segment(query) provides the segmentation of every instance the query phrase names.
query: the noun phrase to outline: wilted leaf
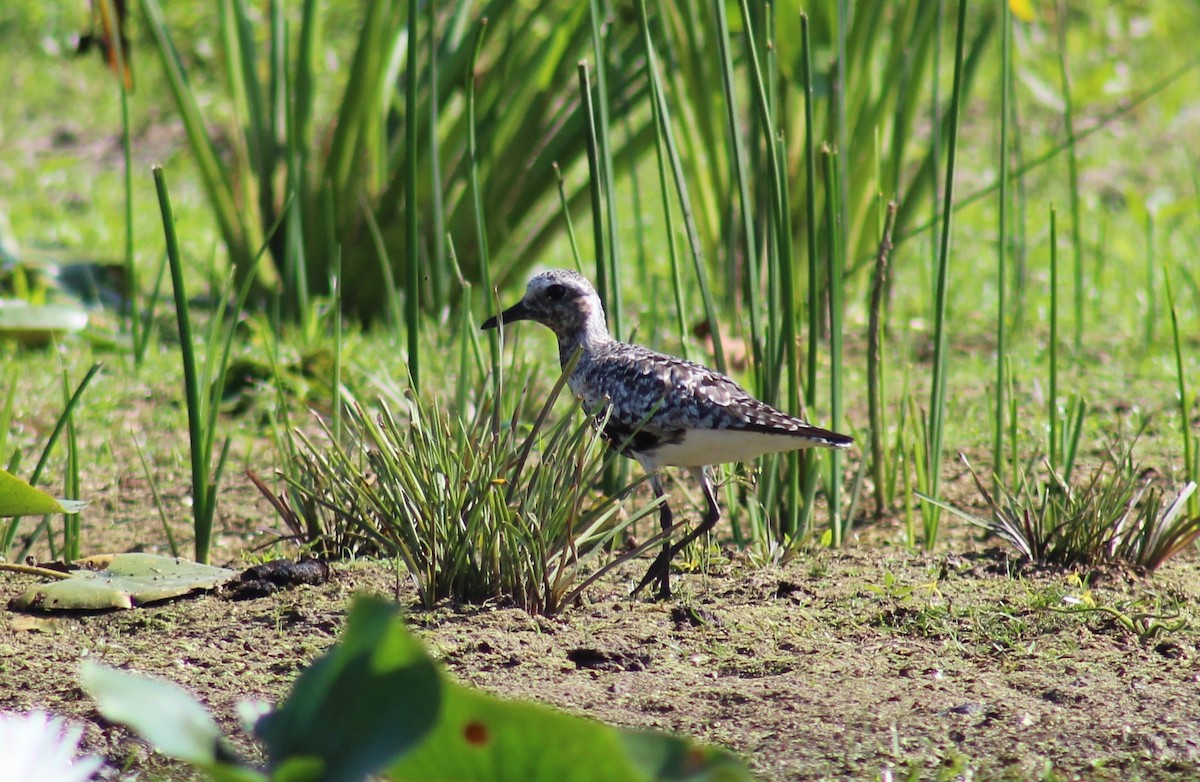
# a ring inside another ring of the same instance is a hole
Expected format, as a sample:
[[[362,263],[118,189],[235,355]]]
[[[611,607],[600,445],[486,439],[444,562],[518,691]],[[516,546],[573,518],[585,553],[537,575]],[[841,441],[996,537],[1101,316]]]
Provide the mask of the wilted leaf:
[[[127,553],[80,560],[86,567],[72,573],[69,578],[32,588],[10,602],[10,607],[19,610],[85,610],[124,609],[181,596],[197,591],[211,589],[237,575],[235,571],[174,558],[142,553]]]

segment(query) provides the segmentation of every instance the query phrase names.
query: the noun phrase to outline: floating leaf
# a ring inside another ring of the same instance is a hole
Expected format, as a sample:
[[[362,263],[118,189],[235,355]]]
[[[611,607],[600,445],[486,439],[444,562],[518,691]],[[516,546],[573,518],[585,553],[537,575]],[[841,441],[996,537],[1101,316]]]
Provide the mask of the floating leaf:
[[[29,347],[48,343],[51,339],[62,334],[81,330],[88,324],[88,315],[86,310],[79,306],[63,304],[34,306],[20,300],[0,299],[0,338],[14,339]]]
[[[60,513],[78,513],[89,504],[84,501],[56,499],[8,472],[0,469],[0,517],[55,514]]]
[[[9,607],[18,610],[85,610],[126,609],[214,588],[237,575],[235,571],[174,558],[142,553],[127,553],[91,558],[79,561],[85,568],[73,572],[69,578],[35,587],[12,600]]]

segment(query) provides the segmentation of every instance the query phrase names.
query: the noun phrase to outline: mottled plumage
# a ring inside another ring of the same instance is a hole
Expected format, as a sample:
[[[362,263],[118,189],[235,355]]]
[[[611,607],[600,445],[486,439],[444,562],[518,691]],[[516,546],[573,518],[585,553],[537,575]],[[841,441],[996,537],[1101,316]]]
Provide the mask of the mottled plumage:
[[[638,460],[649,473],[657,496],[665,494],[656,471],[665,466],[687,466],[700,482],[709,506],[703,523],[672,547],[669,541],[634,593],[657,577],[662,598],[669,597],[669,562],[684,546],[714,526],[720,514],[705,466],[752,459],[762,454],[812,447],[849,447],[853,438],[807,424],[754,398],[730,378],[704,366],[615,340],[610,336],[599,297],[587,279],[572,270],[550,270],[533,277],[521,302],[484,322],[485,329],[520,320],[534,320],[550,328],[557,336],[561,363],[565,368],[579,347],[582,353],[567,382],[587,410],[605,423],[604,434],[613,447]],[[664,530],[672,528],[671,511],[664,500],[660,519]]]

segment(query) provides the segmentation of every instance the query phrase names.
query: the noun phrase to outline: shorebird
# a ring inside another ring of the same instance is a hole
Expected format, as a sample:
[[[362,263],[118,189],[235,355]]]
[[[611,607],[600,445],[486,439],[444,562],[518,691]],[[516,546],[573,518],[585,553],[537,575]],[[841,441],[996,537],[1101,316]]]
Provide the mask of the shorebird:
[[[566,382],[586,411],[603,424],[602,435],[619,452],[638,461],[648,474],[651,487],[660,501],[660,525],[665,532],[673,528],[673,517],[660,476],[660,469],[670,466],[686,467],[701,487],[708,507],[701,523],[672,545],[668,535],[662,550],[632,594],[636,594],[657,579],[660,599],[670,599],[669,564],[684,547],[714,527],[721,516],[709,470],[711,465],[752,460],[760,455],[814,447],[848,448],[854,438],[810,425],[757,399],[725,375],[702,365],[616,340],[609,333],[601,301],[592,284],[582,275],[570,270],[549,270],[532,277],[522,300],[482,323],[482,330],[530,319],[550,328],[557,337],[561,365],[566,368],[579,348],[581,354]]]

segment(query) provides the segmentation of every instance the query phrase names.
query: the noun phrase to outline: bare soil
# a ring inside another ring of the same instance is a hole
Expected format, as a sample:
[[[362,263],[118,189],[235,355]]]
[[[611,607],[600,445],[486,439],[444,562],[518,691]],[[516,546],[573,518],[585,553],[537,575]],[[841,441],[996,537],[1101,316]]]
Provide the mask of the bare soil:
[[[528,698],[612,723],[680,732],[739,751],[761,779],[973,778],[978,779],[1193,779],[1200,775],[1200,665],[1196,605],[1200,590],[1194,560],[1170,563],[1150,580],[1119,572],[1071,573],[1025,569],[998,550],[972,544],[964,533],[961,554],[924,555],[874,542],[840,551],[813,550],[782,567],[754,568],[737,556],[717,557],[706,574],[679,574],[676,600],[657,603],[627,597],[646,563],[634,562],[594,586],[584,603],[557,617],[536,617],[512,607],[444,605],[430,613],[412,608],[408,621],[455,677],[507,697]],[[413,607],[416,595],[388,562],[335,563],[331,582],[241,602],[210,595],[123,612],[67,616],[9,614],[0,626],[0,709],[48,709],[84,720],[86,747],[109,758],[112,778],[190,778],[190,771],[161,758],[120,728],[106,723],[79,687],[77,669],[83,656],[168,678],[190,689],[211,707],[245,753],[258,757],[238,727],[234,704],[245,699],[279,700],[299,672],[335,641],[353,593],[386,593]],[[34,582],[30,577],[2,574],[3,592],[10,597]]]

